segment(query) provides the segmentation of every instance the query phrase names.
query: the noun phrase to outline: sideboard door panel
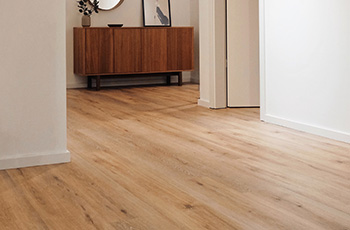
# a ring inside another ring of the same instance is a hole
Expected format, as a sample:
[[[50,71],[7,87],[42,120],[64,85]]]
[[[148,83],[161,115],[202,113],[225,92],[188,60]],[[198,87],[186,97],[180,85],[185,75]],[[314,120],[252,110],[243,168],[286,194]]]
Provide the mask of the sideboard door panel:
[[[153,28],[155,29],[144,29],[142,32],[142,48],[143,46],[142,55],[142,72],[158,72],[167,71],[167,29]]]
[[[142,71],[142,48],[141,33],[141,29],[114,29],[114,52],[115,56],[114,63],[114,67],[115,73],[134,73]]]
[[[85,75],[85,30],[81,28],[74,28],[74,73],[81,75]]]
[[[193,29],[189,28],[170,28],[167,33],[168,39],[168,56],[167,60],[168,70],[180,71],[183,70],[189,70],[194,69],[194,48],[193,50],[194,44],[193,45],[194,38]]]
[[[92,28],[90,29],[86,29],[86,63],[85,61],[86,69],[86,74],[99,74],[114,73],[114,67],[113,62],[114,64],[113,45],[113,30],[96,28]]]

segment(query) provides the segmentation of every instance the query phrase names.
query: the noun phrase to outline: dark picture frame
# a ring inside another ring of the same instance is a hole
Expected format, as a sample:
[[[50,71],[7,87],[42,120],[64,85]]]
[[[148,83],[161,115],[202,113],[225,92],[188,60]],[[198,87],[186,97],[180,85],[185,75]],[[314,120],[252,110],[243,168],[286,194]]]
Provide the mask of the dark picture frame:
[[[172,26],[171,17],[171,13],[170,0],[142,0],[143,12],[143,21],[144,27],[170,27]]]

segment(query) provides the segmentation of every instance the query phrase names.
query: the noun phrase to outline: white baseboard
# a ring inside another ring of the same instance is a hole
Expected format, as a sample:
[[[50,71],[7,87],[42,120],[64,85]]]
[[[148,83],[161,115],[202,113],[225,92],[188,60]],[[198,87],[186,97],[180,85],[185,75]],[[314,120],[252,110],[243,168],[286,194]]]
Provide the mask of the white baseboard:
[[[232,106],[230,105],[226,108],[260,108],[260,105],[246,105]]]
[[[8,158],[0,159],[0,170],[11,169],[29,167],[35,166],[39,166],[53,164],[67,163],[70,162],[70,153],[71,152],[67,151],[63,153],[45,154],[37,154],[29,155],[15,156],[11,158]]]
[[[203,107],[210,108],[210,104],[209,101],[203,100],[204,99],[199,99],[198,101],[198,105]]]
[[[293,121],[274,116],[270,115],[263,115],[262,118],[263,121],[274,124],[302,131],[320,136],[348,143],[350,143],[350,134],[348,133],[338,131],[320,127]]]

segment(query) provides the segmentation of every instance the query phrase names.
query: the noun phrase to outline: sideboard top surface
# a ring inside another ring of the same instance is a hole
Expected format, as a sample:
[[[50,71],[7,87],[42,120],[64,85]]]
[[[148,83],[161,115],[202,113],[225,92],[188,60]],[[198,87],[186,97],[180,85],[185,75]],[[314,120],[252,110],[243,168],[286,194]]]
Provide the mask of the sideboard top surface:
[[[185,27],[74,27],[74,29],[87,29],[85,30],[94,29],[180,29],[189,28],[193,28],[195,27],[187,26]]]

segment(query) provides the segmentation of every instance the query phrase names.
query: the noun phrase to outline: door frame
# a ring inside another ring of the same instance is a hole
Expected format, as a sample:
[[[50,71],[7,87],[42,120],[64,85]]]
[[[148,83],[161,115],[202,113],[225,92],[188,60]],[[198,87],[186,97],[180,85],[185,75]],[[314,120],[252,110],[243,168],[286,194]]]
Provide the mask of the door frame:
[[[227,0],[202,0],[199,1],[200,53],[200,98],[198,101],[198,105],[214,109],[227,108],[228,104],[227,65]],[[260,44],[260,52],[259,56],[260,60],[260,108],[261,118],[265,112],[265,57],[264,16],[264,4],[265,0],[259,0],[259,22],[260,30],[259,34]]]

